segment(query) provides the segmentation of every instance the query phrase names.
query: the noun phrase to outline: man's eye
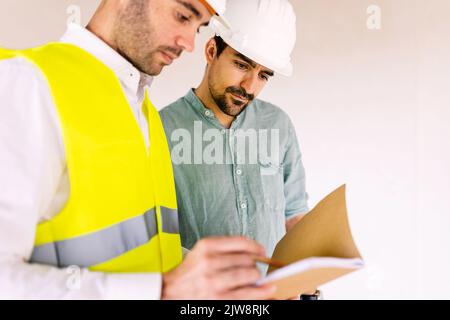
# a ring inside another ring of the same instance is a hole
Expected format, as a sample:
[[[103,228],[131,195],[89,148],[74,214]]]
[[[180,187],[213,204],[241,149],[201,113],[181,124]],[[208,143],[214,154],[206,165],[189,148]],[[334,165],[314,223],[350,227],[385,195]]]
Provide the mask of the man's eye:
[[[177,13],[176,15],[179,22],[180,21],[182,23],[187,23],[191,20],[189,18],[178,12]]]
[[[247,65],[243,64],[239,62],[235,62],[236,66],[240,69],[242,70],[246,70],[248,69]]]
[[[261,73],[260,78],[265,81],[269,81],[269,77],[267,75],[263,74],[262,75]]]

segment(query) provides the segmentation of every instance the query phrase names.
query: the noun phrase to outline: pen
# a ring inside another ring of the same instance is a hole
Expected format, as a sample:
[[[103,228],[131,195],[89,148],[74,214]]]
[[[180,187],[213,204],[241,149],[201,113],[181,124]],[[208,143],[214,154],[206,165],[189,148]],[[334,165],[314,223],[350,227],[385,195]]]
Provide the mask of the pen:
[[[281,262],[270,259],[266,257],[258,256],[253,256],[253,259],[257,262],[263,263],[275,268],[281,268],[285,266],[285,264],[281,263]]]

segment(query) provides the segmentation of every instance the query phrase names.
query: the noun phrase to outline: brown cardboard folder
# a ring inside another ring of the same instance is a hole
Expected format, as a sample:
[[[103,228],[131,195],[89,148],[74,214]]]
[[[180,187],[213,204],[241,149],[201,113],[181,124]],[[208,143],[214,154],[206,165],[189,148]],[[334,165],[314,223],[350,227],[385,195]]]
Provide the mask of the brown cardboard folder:
[[[282,238],[277,245],[272,256],[272,260],[281,262],[287,266],[279,269],[269,268],[267,276],[257,283],[276,283],[277,289],[274,299],[285,299],[294,297],[300,294],[312,291],[324,284],[363,267],[363,261],[352,237],[348,220],[345,192],[347,186],[343,185],[327,196]]]

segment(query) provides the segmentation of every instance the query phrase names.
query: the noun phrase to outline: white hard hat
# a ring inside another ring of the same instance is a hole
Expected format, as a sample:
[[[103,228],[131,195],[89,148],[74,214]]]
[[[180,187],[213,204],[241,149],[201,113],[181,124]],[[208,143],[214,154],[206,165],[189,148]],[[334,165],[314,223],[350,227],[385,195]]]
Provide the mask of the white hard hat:
[[[213,9],[215,14],[219,15],[223,15],[226,9],[226,0],[200,0],[200,2],[205,2]]]
[[[229,46],[257,63],[278,73],[287,76],[291,76],[293,72],[293,68],[290,57],[296,42],[296,16],[292,6],[288,0],[228,0],[224,17],[232,27],[226,29],[221,22],[214,18],[212,19],[210,24],[216,35],[221,37]]]
[[[216,21],[219,21],[225,28],[229,29],[230,27],[229,23],[223,18],[223,15],[226,10],[226,6],[227,0],[199,0],[214,17],[215,17]]]

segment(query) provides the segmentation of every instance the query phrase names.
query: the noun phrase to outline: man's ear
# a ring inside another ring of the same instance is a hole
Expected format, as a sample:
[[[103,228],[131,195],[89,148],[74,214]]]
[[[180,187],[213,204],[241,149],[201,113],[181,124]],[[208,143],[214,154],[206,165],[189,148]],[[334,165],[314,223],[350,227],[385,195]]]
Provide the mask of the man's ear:
[[[216,58],[217,50],[217,46],[215,41],[214,38],[211,38],[207,43],[205,49],[205,54],[208,65],[209,64]]]

